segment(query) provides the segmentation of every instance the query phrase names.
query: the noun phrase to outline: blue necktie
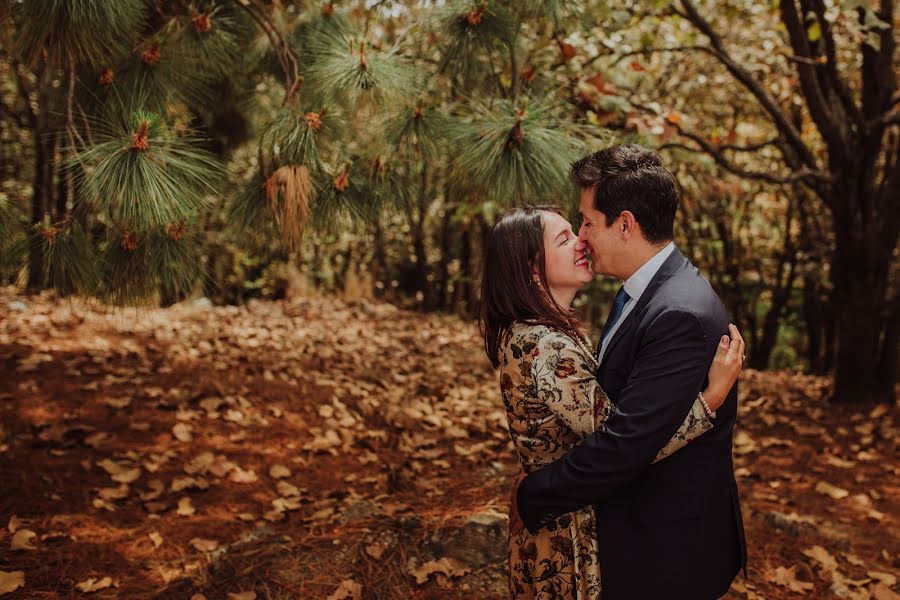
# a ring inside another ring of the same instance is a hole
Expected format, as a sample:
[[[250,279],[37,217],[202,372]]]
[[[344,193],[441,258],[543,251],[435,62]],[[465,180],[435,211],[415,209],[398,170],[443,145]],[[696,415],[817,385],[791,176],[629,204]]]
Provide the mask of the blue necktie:
[[[621,316],[625,305],[630,298],[623,285],[616,294],[611,312],[605,324],[602,334],[600,344],[601,347],[610,331]]]

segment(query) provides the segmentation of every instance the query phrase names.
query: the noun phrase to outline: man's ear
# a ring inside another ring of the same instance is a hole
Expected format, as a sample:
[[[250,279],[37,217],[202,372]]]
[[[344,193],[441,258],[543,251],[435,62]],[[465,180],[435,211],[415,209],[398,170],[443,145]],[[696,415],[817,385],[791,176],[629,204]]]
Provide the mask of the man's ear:
[[[615,224],[619,233],[623,238],[627,239],[633,235],[638,234],[639,236],[639,225],[633,213],[627,210],[621,212]]]

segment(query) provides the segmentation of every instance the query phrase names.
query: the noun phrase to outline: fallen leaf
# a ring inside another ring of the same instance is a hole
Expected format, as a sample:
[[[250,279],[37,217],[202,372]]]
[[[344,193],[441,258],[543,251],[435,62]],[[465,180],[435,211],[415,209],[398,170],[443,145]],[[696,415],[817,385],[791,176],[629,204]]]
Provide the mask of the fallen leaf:
[[[101,488],[99,491],[99,495],[103,500],[108,501],[123,499],[127,497],[129,493],[129,486],[124,483],[115,488]]]
[[[122,397],[120,398],[104,398],[103,402],[109,406],[117,409],[121,409],[127,407],[131,402],[131,397]]]
[[[879,583],[871,588],[871,600],[900,600],[900,596],[884,583]]]
[[[351,579],[344,580],[332,594],[328,596],[326,600],[359,600],[362,596],[362,585]]]
[[[254,470],[246,471],[239,467],[235,467],[229,478],[232,481],[236,483],[251,483],[256,482],[258,478]]]
[[[196,510],[192,503],[191,499],[188,497],[182,497],[178,502],[177,514],[180,516],[192,516],[195,514]]]
[[[186,489],[192,488],[204,490],[209,488],[209,482],[204,478],[197,478],[186,476],[188,477],[178,477],[174,479],[170,487],[170,491],[176,493]]]
[[[815,487],[815,490],[820,493],[827,495],[834,499],[839,500],[848,496],[849,492],[844,489],[823,481],[818,481]]]
[[[776,568],[772,581],[776,584],[785,587],[794,592],[800,593],[804,593],[814,588],[812,583],[801,581],[796,579],[796,572],[797,566],[795,565],[788,569],[782,566]]]
[[[218,541],[214,540],[199,538],[192,538],[189,543],[192,546],[199,551],[204,552],[210,552],[214,550],[218,547]]]
[[[802,551],[804,555],[820,563],[825,569],[830,571],[837,569],[837,561],[833,556],[829,554],[827,550],[821,546],[817,545]]]
[[[31,541],[37,534],[33,531],[26,529],[19,529],[13,536],[11,543],[11,550],[34,550],[38,548],[30,543]]]
[[[89,446],[93,448],[97,448],[105,442],[112,438],[110,435],[104,432],[99,432],[85,438],[85,443]]]
[[[280,464],[276,464],[271,467],[269,471],[270,476],[276,479],[290,477],[292,472],[286,467]]]
[[[411,574],[415,577],[418,584],[422,584],[428,581],[429,576],[433,574],[443,574],[449,577],[457,577],[462,576],[469,572],[470,570],[451,558],[445,557],[438,560],[429,561],[425,563],[418,568],[411,571]]]
[[[380,559],[386,549],[385,545],[379,542],[376,542],[367,546],[366,547],[366,553],[370,556],[375,559]]]
[[[103,589],[105,589],[113,585],[113,580],[108,576],[101,579],[91,578],[77,584],[76,587],[81,591],[85,593],[89,593]]]
[[[257,596],[255,592],[251,591],[244,591],[246,592],[232,593],[227,594],[227,600],[256,600]]]
[[[294,485],[288,482],[284,481],[279,481],[276,486],[278,491],[281,496],[289,497],[296,496],[300,496],[301,494],[300,490]]]
[[[192,431],[192,427],[185,423],[178,423],[172,428],[172,432],[176,439],[182,442],[189,442],[193,440]]]
[[[15,533],[18,528],[22,525],[22,520],[17,517],[16,515],[12,515],[8,523],[8,529],[10,533]]]
[[[897,582],[897,577],[891,573],[876,571],[868,571],[867,574],[870,578],[877,580],[883,583],[889,587],[893,587]]]
[[[153,531],[148,534],[148,538],[149,537],[153,543],[155,548],[160,547],[163,543],[163,539],[161,535],[157,531]]]
[[[13,572],[0,571],[0,594],[5,594],[13,591],[25,585],[25,578],[24,571],[11,571]]]

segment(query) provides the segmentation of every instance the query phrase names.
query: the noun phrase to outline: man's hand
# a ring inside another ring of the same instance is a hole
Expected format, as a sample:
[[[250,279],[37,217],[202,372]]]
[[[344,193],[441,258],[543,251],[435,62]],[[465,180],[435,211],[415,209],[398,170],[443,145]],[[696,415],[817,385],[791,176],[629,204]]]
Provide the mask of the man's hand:
[[[525,527],[518,511],[517,498],[517,492],[521,482],[526,478],[526,473],[520,472],[514,481],[511,494],[509,512],[510,530],[510,534],[514,536],[518,535]]]

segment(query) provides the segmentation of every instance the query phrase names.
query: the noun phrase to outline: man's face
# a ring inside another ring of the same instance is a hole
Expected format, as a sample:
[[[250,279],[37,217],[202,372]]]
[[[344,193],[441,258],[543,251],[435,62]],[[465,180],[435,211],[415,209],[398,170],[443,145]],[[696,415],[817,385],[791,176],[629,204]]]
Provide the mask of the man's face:
[[[580,204],[580,213],[582,221],[578,234],[580,240],[587,245],[590,252],[592,261],[591,265],[594,273],[605,275],[614,275],[616,271],[614,266],[621,251],[622,238],[617,233],[616,222],[607,227],[605,215],[593,207],[594,188],[582,189]]]

